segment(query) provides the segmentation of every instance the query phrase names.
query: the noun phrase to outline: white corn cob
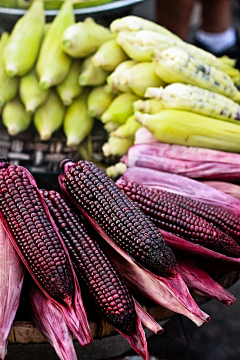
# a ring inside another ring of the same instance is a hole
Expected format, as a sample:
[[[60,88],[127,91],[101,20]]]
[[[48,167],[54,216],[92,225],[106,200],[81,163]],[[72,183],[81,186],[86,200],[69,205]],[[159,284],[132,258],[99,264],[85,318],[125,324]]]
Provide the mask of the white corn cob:
[[[121,31],[128,31],[136,32],[143,29],[146,30],[151,30],[168,36],[171,38],[180,39],[179,37],[168,30],[164,27],[154,22],[137,16],[131,15],[116,19],[110,24],[110,29],[113,33],[117,33]]]
[[[145,97],[153,99],[159,100],[164,108],[172,108],[182,110],[186,110],[219,119],[239,123],[240,117],[240,105],[232,100],[225,96],[199,87],[181,83],[174,83],[164,87],[149,87],[145,93]]]
[[[226,73],[199,60],[195,57],[191,55],[185,50],[178,48],[169,48],[159,53],[154,55],[155,69],[157,75],[167,83],[181,82],[187,84],[198,86],[208,90],[222,94],[236,101],[240,99],[240,93],[230,77]]]
[[[129,87],[126,85],[121,85],[120,82],[120,77],[123,72],[131,67],[136,64],[137,64],[137,62],[131,59],[132,60],[126,60],[120,63],[115,69],[107,78],[107,82],[109,91],[113,93],[122,92],[127,92],[129,91]]]

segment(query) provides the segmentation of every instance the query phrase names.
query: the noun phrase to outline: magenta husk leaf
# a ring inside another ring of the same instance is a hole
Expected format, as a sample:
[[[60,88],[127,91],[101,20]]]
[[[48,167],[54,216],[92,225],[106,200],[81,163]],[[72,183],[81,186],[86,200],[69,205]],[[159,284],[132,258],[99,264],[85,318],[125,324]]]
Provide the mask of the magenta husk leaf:
[[[207,296],[211,298],[219,301],[228,306],[232,304],[236,300],[234,296],[231,294],[223,287],[212,278],[203,268],[199,266],[191,259],[185,256],[177,255],[177,259],[179,272],[189,289],[190,289],[201,295]]]
[[[133,288],[146,296],[155,302],[171,310],[187,316],[199,326],[205,321],[209,321],[209,316],[201,311],[191,296],[186,285],[180,275],[178,274],[173,278],[163,278],[156,275],[147,270],[133,259],[112,240],[98,224],[95,220],[90,217],[76,202],[68,193],[62,180],[64,178],[64,174],[59,175],[59,183],[64,195],[66,196],[93,227],[112,248],[110,255],[112,260],[116,263],[118,269],[131,288]],[[116,251],[113,257],[113,249]],[[114,259],[118,257],[118,261]]]
[[[200,181],[203,183],[208,186],[210,186],[231,196],[240,200],[240,186],[236,184],[231,183],[227,181],[215,181],[208,180],[204,181]]]
[[[153,143],[157,143],[159,142],[152,134],[148,129],[143,126],[136,131],[134,139],[134,144],[141,144],[146,143],[144,144]]]
[[[240,155],[221,151],[199,148],[188,147],[179,145],[163,143],[157,143],[132,145],[128,150],[127,154],[121,158],[121,162],[125,163],[127,167],[132,167],[134,166],[148,168],[171,173],[195,179],[209,180],[212,179],[216,180],[238,181],[240,174]]]
[[[148,314],[146,310],[144,310],[142,306],[135,300],[135,305],[136,311],[142,323],[145,327],[153,332],[153,333],[158,335],[163,333],[164,331],[160,324],[159,324]]]
[[[7,351],[7,347],[12,325],[19,305],[20,299],[24,278],[24,268],[21,261],[10,240],[5,230],[1,221],[0,222],[0,359],[4,360]]]
[[[212,187],[190,178],[153,169],[143,168],[134,166],[127,169],[117,182],[123,179],[127,181],[132,181],[145,186],[152,189],[156,189],[165,190],[174,193],[189,197],[193,199],[217,206],[220,206],[225,209],[231,212],[236,216],[240,216],[240,201],[237,199],[227,194]]]
[[[75,272],[65,245],[53,220],[45,203],[40,191],[37,186],[35,179],[29,171],[23,167],[19,166],[27,175],[31,182],[32,186],[34,186],[39,195],[41,202],[56,233],[64,249],[67,258],[69,262],[72,273],[74,284],[74,293],[71,300],[67,299],[64,303],[56,300],[50,295],[47,292],[42,286],[31,269],[17,245],[13,235],[12,234],[7,222],[0,212],[0,217],[3,222],[5,228],[15,249],[20,257],[23,263],[35,282],[43,292],[47,298],[53,302],[59,309],[62,313],[70,329],[76,337],[82,346],[89,344],[93,340],[87,317],[85,309],[83,303],[81,295],[81,291]],[[3,167],[7,165],[3,165]]]
[[[28,285],[28,295],[30,310],[33,320],[37,327],[40,331],[48,340],[55,350],[60,360],[77,360],[77,357],[73,343],[73,339],[72,334],[66,323],[64,318],[62,314],[59,310],[43,293],[35,283],[32,280]]]

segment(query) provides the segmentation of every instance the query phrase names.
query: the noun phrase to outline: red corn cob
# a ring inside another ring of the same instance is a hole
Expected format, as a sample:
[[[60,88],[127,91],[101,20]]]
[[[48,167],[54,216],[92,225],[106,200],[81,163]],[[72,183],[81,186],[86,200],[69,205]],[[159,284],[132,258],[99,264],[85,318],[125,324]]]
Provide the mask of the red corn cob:
[[[63,313],[70,328],[83,346],[91,341],[92,337],[85,311],[82,303],[80,289],[68,254],[65,246],[49,213],[34,179],[26,169],[20,166],[12,165],[2,159],[0,162],[0,214],[14,246],[26,267],[39,287],[43,290],[44,294],[54,302],[60,309]]]
[[[158,192],[146,188],[136,183],[123,180],[118,180],[117,183],[118,187],[138,205],[150,218],[159,228],[184,238],[190,241],[201,245],[229,256],[238,257],[240,256],[240,247],[235,240],[201,217],[173,202],[169,202],[167,197],[158,196]]]
[[[63,196],[56,191],[52,190],[50,191],[44,190],[42,193],[46,204],[59,230],[68,250],[77,274],[86,285],[90,296],[93,302],[105,319],[109,321],[112,325],[129,334],[136,330],[136,316],[133,299],[131,294],[115,267],[105,253],[100,247],[96,239],[97,235],[90,232],[87,228],[84,223]]]
[[[103,237],[107,235],[131,256],[137,261],[153,272],[163,276],[174,276],[177,274],[175,257],[172,251],[163,238],[159,230],[147,216],[135,205],[133,201],[120,190],[112,179],[103,171],[93,163],[88,161],[78,161],[76,164],[69,160],[61,162],[61,167],[65,173],[60,175],[59,182],[62,189],[73,202],[79,206],[80,211],[82,211],[83,216],[92,219],[95,225],[102,234]]]

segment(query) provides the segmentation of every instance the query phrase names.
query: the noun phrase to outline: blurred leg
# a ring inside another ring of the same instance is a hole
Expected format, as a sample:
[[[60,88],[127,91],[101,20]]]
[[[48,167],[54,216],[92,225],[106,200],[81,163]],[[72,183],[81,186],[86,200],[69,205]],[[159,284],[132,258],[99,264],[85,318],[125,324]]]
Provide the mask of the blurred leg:
[[[232,26],[232,0],[202,0],[202,24],[201,28],[206,32],[213,33],[218,33],[222,32],[226,30]]]

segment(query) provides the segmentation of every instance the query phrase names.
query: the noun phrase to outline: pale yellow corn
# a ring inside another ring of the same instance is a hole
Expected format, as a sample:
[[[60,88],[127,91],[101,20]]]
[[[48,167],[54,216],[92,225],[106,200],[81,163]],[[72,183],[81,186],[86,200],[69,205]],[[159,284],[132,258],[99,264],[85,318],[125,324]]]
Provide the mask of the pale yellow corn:
[[[168,48],[160,53],[156,56],[154,56],[155,68],[156,74],[167,83],[181,82],[183,83],[201,87],[208,90],[222,94],[236,101],[240,99],[240,93],[230,77],[226,73],[199,60],[191,55],[185,50],[177,48]]]
[[[130,90],[128,86],[126,85],[121,85],[120,82],[120,78],[123,72],[131,67],[136,64],[137,64],[137,62],[131,59],[130,60],[126,60],[122,62],[117,66],[113,72],[112,71],[108,77],[107,76],[108,91],[113,93],[124,92],[129,92]]]
[[[133,103],[134,111],[139,111],[143,112],[150,113],[150,114],[155,113],[164,108],[164,107],[161,101],[155,98],[148,98],[150,99],[142,100],[137,100],[134,104]]]
[[[110,135],[107,142],[103,144],[102,149],[103,153],[105,157],[114,156],[122,156],[127,153],[128,149],[133,145],[134,140],[130,138],[123,138],[117,137],[113,135]]]
[[[145,97],[159,100],[165,108],[173,108],[181,110],[187,110],[222,120],[239,123],[240,117],[240,105],[232,100],[225,96],[199,87],[180,83],[174,83],[164,87],[149,87],[145,93]]]
[[[154,114],[135,112],[135,119],[148,130],[149,130],[156,139],[162,142],[197,147],[201,147],[239,153],[240,151],[240,126],[236,124],[216,119],[201,115],[188,111],[172,109],[164,109]]]
[[[112,132],[112,135],[116,136],[116,137],[133,139],[134,141],[134,137],[136,132],[141,126],[135,119],[135,117],[133,113],[132,115],[128,117],[128,118],[124,124],[119,126],[116,130]]]

